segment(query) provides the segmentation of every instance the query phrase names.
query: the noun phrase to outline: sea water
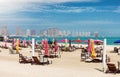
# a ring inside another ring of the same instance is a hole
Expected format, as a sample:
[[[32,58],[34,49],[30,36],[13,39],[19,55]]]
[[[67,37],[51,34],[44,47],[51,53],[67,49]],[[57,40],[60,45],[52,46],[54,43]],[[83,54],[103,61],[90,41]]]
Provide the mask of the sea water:
[[[73,40],[77,40],[78,38],[83,41],[85,40],[92,39],[99,40],[103,41],[104,39],[105,38],[107,39],[107,44],[110,45],[120,45],[113,42],[120,39],[120,37],[72,37],[68,36],[70,37],[34,37],[30,36],[28,37],[15,37],[13,38],[18,38],[22,40],[26,39],[27,40],[32,40],[32,38],[36,38],[34,39],[38,42],[41,42],[42,39],[45,39],[52,40],[53,38],[59,41],[64,39]],[[85,44],[85,42],[81,42],[84,44]],[[72,43],[74,43],[73,41]]]

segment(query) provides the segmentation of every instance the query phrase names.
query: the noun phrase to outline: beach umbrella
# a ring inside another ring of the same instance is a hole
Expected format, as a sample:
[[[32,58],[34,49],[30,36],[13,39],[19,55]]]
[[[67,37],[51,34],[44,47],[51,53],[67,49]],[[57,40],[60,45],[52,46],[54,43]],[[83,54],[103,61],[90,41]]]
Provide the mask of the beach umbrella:
[[[41,40],[41,45],[44,46],[44,39]]]
[[[72,47],[71,44],[71,40],[69,40],[69,47],[71,48]]]
[[[120,43],[120,40],[116,40],[116,41],[113,42],[115,43]]]
[[[36,39],[32,38],[32,56],[34,56],[35,50],[35,40]]]
[[[98,40],[94,40],[94,43],[98,45],[104,44],[103,43],[103,41],[101,40],[96,39]]]
[[[14,41],[13,46],[13,47],[17,47],[16,46],[17,39],[12,40]]]
[[[48,48],[49,50],[48,40],[46,38],[45,43],[45,55],[49,55],[49,53]]]
[[[105,71],[106,67],[106,49],[107,39],[104,39],[103,50],[103,60],[102,65],[103,63],[103,70],[105,73],[106,69]]]
[[[88,42],[88,46],[87,50],[90,54],[91,52],[91,40],[89,38]]]
[[[4,39],[5,45],[3,46],[7,47],[7,36],[4,36]]]
[[[7,40],[4,40],[5,44],[5,47],[7,47]]]
[[[49,38],[48,43],[48,44],[52,44],[52,42]]]
[[[17,39],[16,44],[16,50],[17,54],[19,51],[19,41],[20,43],[19,39]]]
[[[94,59],[96,56],[94,45],[94,40],[91,40],[92,50],[91,49],[92,53],[92,58]]]
[[[94,43],[102,43],[104,41],[98,40],[94,40]],[[85,40],[82,42],[89,42],[89,40]]]
[[[74,42],[81,43],[83,41],[79,39],[81,38],[76,39],[78,40],[74,40]]]
[[[57,40],[55,40],[54,45],[54,51],[57,52],[58,48],[58,44]]]
[[[12,40],[12,48],[14,46],[15,42],[14,41],[14,37]]]
[[[82,41],[82,39],[81,41],[79,37],[77,40],[73,40],[73,42],[78,43],[78,47]]]
[[[24,38],[23,42],[23,46],[27,45],[26,44],[26,39]]]
[[[52,46],[54,46],[54,41],[55,41],[53,37],[52,42]]]
[[[59,41],[63,43],[69,42],[69,40],[65,39]]]
[[[69,47],[68,46],[68,42],[69,42],[66,38],[65,41],[65,48]]]

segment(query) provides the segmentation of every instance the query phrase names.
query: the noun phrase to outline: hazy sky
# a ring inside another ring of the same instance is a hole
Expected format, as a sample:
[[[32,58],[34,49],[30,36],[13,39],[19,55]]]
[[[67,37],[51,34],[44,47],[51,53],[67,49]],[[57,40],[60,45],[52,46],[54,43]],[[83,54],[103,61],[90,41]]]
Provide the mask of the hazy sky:
[[[15,26],[19,26],[23,28],[24,29],[34,29],[39,30],[44,29],[50,27],[57,27],[61,29],[62,30],[81,31],[93,31],[91,32],[97,31],[103,33],[101,34],[118,35],[120,36],[120,0],[0,0],[0,26],[8,26],[9,29],[13,31],[15,31]]]

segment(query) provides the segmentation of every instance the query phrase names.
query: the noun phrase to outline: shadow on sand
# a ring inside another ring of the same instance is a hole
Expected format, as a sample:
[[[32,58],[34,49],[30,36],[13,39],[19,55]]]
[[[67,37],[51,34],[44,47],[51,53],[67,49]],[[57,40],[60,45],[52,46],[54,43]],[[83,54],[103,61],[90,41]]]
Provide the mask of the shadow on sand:
[[[102,69],[96,68],[94,69],[104,73]]]

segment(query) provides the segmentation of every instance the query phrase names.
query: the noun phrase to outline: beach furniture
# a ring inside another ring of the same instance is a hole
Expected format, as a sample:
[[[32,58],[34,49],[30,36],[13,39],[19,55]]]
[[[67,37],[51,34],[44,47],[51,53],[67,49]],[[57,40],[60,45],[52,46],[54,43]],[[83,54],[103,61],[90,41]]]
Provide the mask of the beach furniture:
[[[32,63],[32,59],[27,57],[28,56],[23,56],[23,55],[19,53],[19,63]]]
[[[116,47],[114,47],[114,52],[118,52],[118,48]]]
[[[46,61],[43,55],[42,59],[43,58],[42,60],[37,58],[37,56],[32,56],[33,60],[31,64],[35,64],[39,65],[50,64],[49,60],[47,58]],[[40,58],[41,58],[41,57],[40,56]]]
[[[55,57],[60,58],[61,58],[61,55],[59,49],[56,53],[55,51]]]
[[[120,55],[120,47],[118,50],[118,55]]]
[[[85,57],[85,62],[89,62],[87,63],[92,62],[93,59],[92,58],[90,53],[88,51],[85,56],[86,58]]]
[[[73,47],[65,47],[65,46],[61,48],[61,51],[71,52],[75,50],[75,48]]]
[[[5,49],[9,49],[8,48],[7,46],[1,46],[1,48]]]
[[[114,65],[116,64],[111,63],[107,63],[107,65],[108,69],[107,69],[106,73],[112,73],[117,74],[115,73],[120,73],[120,70]]]
[[[87,52],[88,51],[84,48],[83,47],[81,54],[81,61],[85,61]]]
[[[55,58],[57,56],[53,53],[48,54],[50,55],[45,54],[44,57],[47,58]]]
[[[86,55],[83,51],[81,54],[81,61],[85,61],[86,57],[84,56]]]

